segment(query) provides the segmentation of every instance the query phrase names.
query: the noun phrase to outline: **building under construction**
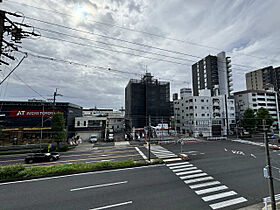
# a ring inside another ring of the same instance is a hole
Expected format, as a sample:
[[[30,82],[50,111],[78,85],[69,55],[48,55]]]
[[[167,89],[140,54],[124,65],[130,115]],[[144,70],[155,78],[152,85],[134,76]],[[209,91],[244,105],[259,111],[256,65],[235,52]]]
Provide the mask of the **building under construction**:
[[[143,128],[149,124],[149,116],[151,120],[151,125],[154,126],[161,122],[169,124],[170,120],[170,82],[163,82],[153,78],[150,73],[146,73],[141,79],[142,80],[131,79],[125,89],[125,112],[126,128],[131,131],[134,128]]]

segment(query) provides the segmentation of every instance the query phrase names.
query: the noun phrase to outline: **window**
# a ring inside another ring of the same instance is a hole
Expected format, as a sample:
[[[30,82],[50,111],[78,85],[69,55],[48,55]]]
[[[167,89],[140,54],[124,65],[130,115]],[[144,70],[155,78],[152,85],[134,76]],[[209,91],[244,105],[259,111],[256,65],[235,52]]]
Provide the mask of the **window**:
[[[194,115],[197,116],[197,114]]]
[[[80,121],[77,121],[77,126],[80,126]]]
[[[201,114],[202,117],[206,116],[204,115],[206,114]]]
[[[201,109],[204,109],[204,106],[202,106]]]
[[[184,112],[184,110],[181,111]]]
[[[204,99],[201,99],[201,102],[204,102]]]
[[[195,106],[195,109],[197,109],[197,106]]]

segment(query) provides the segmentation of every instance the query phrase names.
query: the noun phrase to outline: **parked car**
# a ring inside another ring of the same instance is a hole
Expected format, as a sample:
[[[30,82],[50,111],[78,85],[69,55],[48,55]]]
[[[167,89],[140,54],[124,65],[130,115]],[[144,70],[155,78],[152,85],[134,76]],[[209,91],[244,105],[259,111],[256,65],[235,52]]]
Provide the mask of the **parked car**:
[[[109,142],[110,141],[114,141],[114,134],[110,133],[108,137]]]
[[[26,163],[41,162],[54,161],[59,159],[60,157],[59,153],[37,153],[29,155],[25,158],[25,163]]]
[[[89,139],[90,142],[92,143],[96,143],[98,139],[97,140],[97,135],[91,135]]]

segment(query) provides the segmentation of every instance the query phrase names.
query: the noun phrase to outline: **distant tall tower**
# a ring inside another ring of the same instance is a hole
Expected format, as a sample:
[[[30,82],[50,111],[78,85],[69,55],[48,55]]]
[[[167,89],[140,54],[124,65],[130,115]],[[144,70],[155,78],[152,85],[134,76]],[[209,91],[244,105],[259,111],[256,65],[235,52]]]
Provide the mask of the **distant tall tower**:
[[[225,52],[221,52],[216,56],[209,55],[203,59],[192,65],[192,75],[193,93],[194,97],[199,95],[199,90],[207,89],[211,89],[211,96],[217,95],[217,88],[219,95],[225,95],[228,97],[232,95],[231,93],[233,90],[232,78],[231,61],[230,57],[226,57]]]

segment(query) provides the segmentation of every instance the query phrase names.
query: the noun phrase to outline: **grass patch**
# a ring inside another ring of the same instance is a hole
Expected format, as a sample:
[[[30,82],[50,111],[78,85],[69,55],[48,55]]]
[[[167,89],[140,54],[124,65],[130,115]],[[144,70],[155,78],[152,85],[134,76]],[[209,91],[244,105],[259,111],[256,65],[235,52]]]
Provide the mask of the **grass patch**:
[[[31,178],[37,177],[57,175],[68,174],[79,172],[94,171],[108,169],[122,168],[140,166],[160,163],[164,162],[160,158],[152,163],[148,163],[144,161],[135,161],[130,159],[123,161],[115,161],[101,162],[93,164],[77,163],[60,165],[46,166],[26,167],[22,165],[18,165],[6,166],[0,167],[0,181]]]

